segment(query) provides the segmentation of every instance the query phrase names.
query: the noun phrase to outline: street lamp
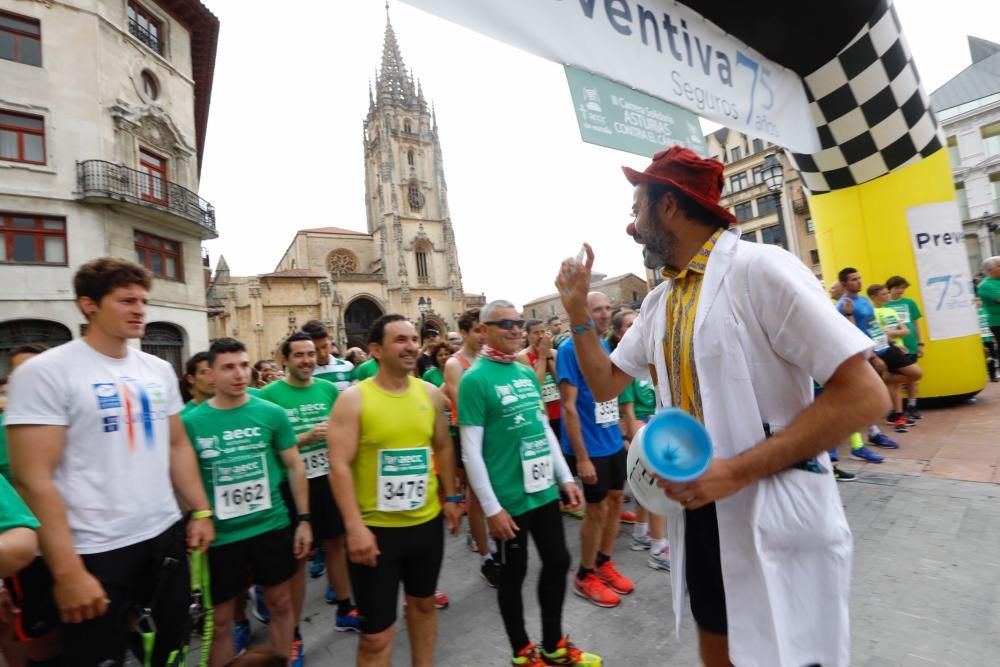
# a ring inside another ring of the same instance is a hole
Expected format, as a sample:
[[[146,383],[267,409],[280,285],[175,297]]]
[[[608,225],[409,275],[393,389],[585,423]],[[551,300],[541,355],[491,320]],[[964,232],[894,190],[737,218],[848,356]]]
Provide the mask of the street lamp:
[[[430,309],[431,305],[430,298],[426,298],[421,296],[418,301],[418,311],[420,312],[421,322],[421,334],[423,331],[423,327],[425,323],[427,313]]]
[[[774,153],[770,153],[766,158],[761,168],[761,177],[770,192],[774,193],[776,204],[776,210],[778,218],[778,225],[783,241],[781,244],[784,248],[787,243],[784,226],[782,205],[780,194],[784,184],[784,169]]]

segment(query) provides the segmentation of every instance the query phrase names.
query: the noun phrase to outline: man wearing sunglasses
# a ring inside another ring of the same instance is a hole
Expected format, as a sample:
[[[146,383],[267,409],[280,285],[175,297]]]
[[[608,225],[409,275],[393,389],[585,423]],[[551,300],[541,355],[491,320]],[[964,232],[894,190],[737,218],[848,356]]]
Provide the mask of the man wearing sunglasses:
[[[574,581],[574,593],[601,607],[615,607],[621,602],[620,596],[633,592],[633,583],[618,571],[611,557],[618,533],[626,473],[626,454],[620,429],[617,394],[606,401],[597,401],[580,369],[576,354],[574,336],[564,342],[558,349],[556,368],[562,403],[562,448],[572,472],[581,479],[587,507],[581,528],[581,562]],[[607,296],[599,292],[590,292],[586,298],[586,308],[606,356],[610,351],[604,337],[610,327],[612,310]]]
[[[498,603],[512,650],[512,665],[598,665],[598,659],[575,648],[562,633],[561,617],[566,587],[566,574],[570,563],[559,504],[559,486],[566,494],[572,507],[583,501],[543,409],[541,386],[533,370],[516,361],[525,323],[511,302],[498,300],[484,306],[480,328],[486,340],[479,359],[463,377],[460,384],[462,398],[458,416],[469,483],[475,491],[499,549]],[[542,562],[537,591],[542,620],[541,647],[529,641],[523,617],[522,586],[527,570],[529,532]]]

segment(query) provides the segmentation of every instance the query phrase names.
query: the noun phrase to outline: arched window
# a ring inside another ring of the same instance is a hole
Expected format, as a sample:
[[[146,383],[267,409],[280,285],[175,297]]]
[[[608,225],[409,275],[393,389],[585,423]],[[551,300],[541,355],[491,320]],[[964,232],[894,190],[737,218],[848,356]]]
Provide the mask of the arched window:
[[[413,166],[415,165],[415,158],[414,151],[410,149],[407,153],[407,161],[408,165],[412,167]]]
[[[69,342],[72,338],[71,331],[63,325],[52,321],[32,319],[21,319],[0,323],[0,375],[9,373],[9,355],[14,348],[27,343],[41,343],[51,348]]]
[[[417,273],[417,280],[419,284],[429,284],[430,280],[429,272],[430,252],[430,248],[425,244],[422,243],[415,248],[415,257]]]
[[[411,122],[409,119],[404,119],[403,126],[404,132],[408,133],[412,133],[412,129]]]
[[[183,334],[179,328],[171,324],[160,322],[153,322],[146,326],[144,335],[141,339],[141,350],[165,360],[172,366],[179,377],[182,369],[183,343]]]

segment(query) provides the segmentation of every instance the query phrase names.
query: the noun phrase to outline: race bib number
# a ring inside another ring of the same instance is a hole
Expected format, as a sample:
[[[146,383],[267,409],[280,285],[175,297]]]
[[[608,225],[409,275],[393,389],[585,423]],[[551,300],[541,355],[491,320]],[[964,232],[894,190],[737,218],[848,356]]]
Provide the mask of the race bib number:
[[[216,462],[213,467],[214,507],[216,517],[221,520],[233,519],[270,509],[272,505],[268,472],[264,454],[259,454],[235,463]]]
[[[525,492],[530,494],[546,490],[553,485],[553,461],[547,438],[543,437],[535,440],[522,440],[520,449],[524,487]]]
[[[386,512],[416,510],[426,505],[429,484],[430,464],[430,447],[417,447],[419,448],[379,450],[378,467],[378,493],[377,510]]]
[[[899,323],[906,324],[910,324],[910,314],[909,309],[905,306],[893,309],[896,311]]]
[[[869,329],[869,334],[875,345],[874,351],[878,353],[888,349],[889,346],[888,337],[884,331],[878,326],[874,326]]]
[[[327,475],[329,471],[328,449],[324,447],[322,448],[305,452],[300,452],[305,468],[307,478],[310,479]]]
[[[619,408],[617,398],[612,400],[601,402],[595,404],[595,422],[599,425],[614,423],[619,422]]]
[[[560,393],[556,384],[551,381],[551,376],[547,376],[547,381],[542,387],[542,401],[545,403],[551,403],[560,400]]]

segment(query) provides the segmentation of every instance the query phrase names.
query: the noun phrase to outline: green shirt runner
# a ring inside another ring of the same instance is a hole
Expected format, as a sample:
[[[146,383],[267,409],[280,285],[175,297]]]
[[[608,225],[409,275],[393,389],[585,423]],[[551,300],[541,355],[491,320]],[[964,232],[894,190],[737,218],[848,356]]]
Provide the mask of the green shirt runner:
[[[922,314],[916,302],[911,299],[902,296],[899,300],[886,302],[886,307],[892,308],[897,311],[899,322],[904,324],[909,328],[910,332],[908,335],[902,338],[902,345],[909,354],[918,354],[917,321],[922,318]]]
[[[317,366],[313,374],[313,378],[326,380],[334,384],[338,391],[343,391],[353,384],[354,365],[344,360],[331,357],[328,364],[324,366]]]
[[[1,478],[0,483],[0,532],[19,527],[38,529],[40,525],[36,518],[13,488],[6,478]]]
[[[279,491],[283,468],[278,453],[296,445],[296,438],[285,411],[277,405],[250,395],[248,402],[237,408],[222,410],[213,407],[207,402],[182,418],[190,440],[196,451],[203,483],[213,508],[216,537],[213,547],[247,539],[289,525],[288,512]]]
[[[655,395],[651,381],[634,379],[626,388],[619,397],[619,404],[633,403],[635,416],[638,420],[644,422],[654,415],[656,410]]]
[[[277,405],[285,410],[297,438],[318,424],[327,421],[333,405],[340,393],[332,382],[314,377],[310,385],[306,387],[295,387],[283,380],[273,382],[260,390],[259,397]],[[327,476],[329,469],[327,442],[323,440],[300,444],[299,451],[305,465],[306,475],[309,479]]]
[[[421,379],[435,385],[436,387],[440,387],[444,382],[444,377],[440,369],[436,367],[431,367],[423,374]]]
[[[371,358],[360,364],[354,369],[353,378],[354,382],[360,382],[377,374],[378,366],[377,359]]]
[[[462,377],[459,392],[462,397],[458,412],[458,426],[484,426],[482,451],[491,486],[502,507],[512,516],[517,516],[558,499],[552,455],[544,428],[547,419],[537,378],[531,369],[520,363],[500,363],[481,357]]]
[[[1000,279],[996,278],[986,278],[978,286],[976,293],[982,300],[982,306],[987,315],[988,325],[991,327],[1000,327]]]

